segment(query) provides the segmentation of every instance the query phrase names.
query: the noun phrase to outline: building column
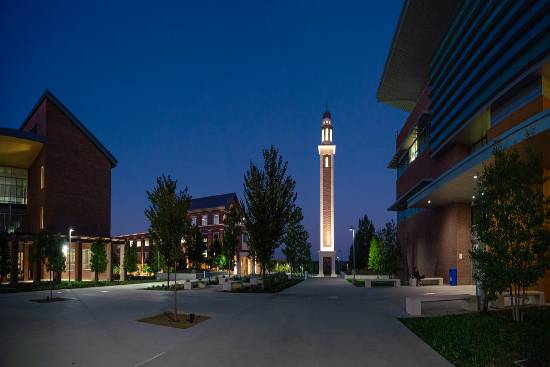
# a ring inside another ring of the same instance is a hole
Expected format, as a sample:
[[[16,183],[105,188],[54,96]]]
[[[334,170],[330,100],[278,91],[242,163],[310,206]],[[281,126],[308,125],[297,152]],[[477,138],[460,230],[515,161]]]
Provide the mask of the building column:
[[[82,281],[82,242],[80,239],[75,245],[75,280],[78,281]]]
[[[11,241],[10,253],[11,261],[10,284],[14,285],[18,283],[18,269],[19,261],[18,263],[19,246],[19,242],[15,236]]]
[[[36,282],[40,282],[42,279],[42,266],[43,268],[42,260],[37,258],[38,259],[33,259],[32,263],[33,277],[33,281]],[[33,242],[32,246],[34,247],[35,243]]]
[[[23,243],[23,280],[26,281],[30,280],[29,277],[30,255],[30,245],[25,243]]]
[[[125,245],[124,243],[119,245],[120,247],[120,255],[119,274],[119,280],[121,281],[125,281],[125,269],[124,265],[125,249]]]
[[[110,242],[105,244],[105,249],[107,256],[106,281],[112,281],[112,265],[113,267],[112,260],[112,243]]]
[[[236,257],[236,269],[237,275],[241,275],[241,260],[239,252],[237,252]]]

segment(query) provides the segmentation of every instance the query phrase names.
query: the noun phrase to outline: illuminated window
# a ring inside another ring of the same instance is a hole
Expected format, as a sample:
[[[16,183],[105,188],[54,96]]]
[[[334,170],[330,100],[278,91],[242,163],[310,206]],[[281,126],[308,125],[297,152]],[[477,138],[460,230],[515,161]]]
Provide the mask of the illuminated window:
[[[90,266],[91,254],[91,250],[89,249],[83,249],[82,252],[82,269],[85,270],[91,270]]]
[[[322,129],[322,141],[325,141],[325,131],[326,130]]]
[[[327,156],[325,156],[325,167],[328,168],[329,166],[329,157]]]
[[[136,241],[136,246],[139,247],[141,247],[141,241],[139,240]]]
[[[40,188],[43,189],[44,189],[44,184],[45,180],[44,173],[44,167],[43,164],[40,168]]]
[[[44,207],[40,207],[40,229],[44,229]]]
[[[418,145],[417,140],[415,140],[409,149],[409,162],[413,162],[417,157],[418,153]]]
[[[145,247],[149,247],[149,240],[147,239],[144,240],[144,245]]]
[[[194,216],[191,217],[191,222],[193,226],[196,226],[197,222],[197,218]]]
[[[330,129],[329,132],[329,141],[332,141],[332,129]]]
[[[207,215],[203,215],[202,218],[202,226],[204,226],[208,225],[208,219]]]
[[[213,217],[213,224],[217,225],[218,223],[219,225],[219,214],[214,214]]]

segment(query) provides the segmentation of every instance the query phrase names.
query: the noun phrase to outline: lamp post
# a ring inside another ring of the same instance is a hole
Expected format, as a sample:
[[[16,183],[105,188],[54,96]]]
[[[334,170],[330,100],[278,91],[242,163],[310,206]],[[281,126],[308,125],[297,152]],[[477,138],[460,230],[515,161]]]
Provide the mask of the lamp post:
[[[70,289],[71,285],[71,249],[72,237],[72,233],[74,230],[74,229],[70,227],[68,237],[69,237],[68,250],[68,286]]]
[[[354,239],[355,235],[355,230],[353,224],[349,229],[352,233],[352,237],[353,255],[353,282],[355,285],[356,275],[356,270],[355,251],[355,243]]]

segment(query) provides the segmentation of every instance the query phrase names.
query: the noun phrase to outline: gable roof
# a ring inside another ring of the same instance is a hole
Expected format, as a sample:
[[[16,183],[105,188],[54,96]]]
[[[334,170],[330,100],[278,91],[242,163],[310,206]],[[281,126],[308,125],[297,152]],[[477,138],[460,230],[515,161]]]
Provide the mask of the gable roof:
[[[189,210],[191,211],[210,208],[220,207],[224,207],[228,209],[233,201],[233,200],[237,200],[237,195],[234,193],[227,193],[223,194],[210,196],[192,199],[191,201]]]
[[[101,151],[111,163],[112,167],[115,167],[118,163],[116,159],[108,149],[96,138],[76,116],[51,92],[47,88],[40,98],[26,118],[22,124],[20,130],[26,125],[30,118],[35,112],[45,99],[55,104],[57,108],[59,108],[84,135]]]

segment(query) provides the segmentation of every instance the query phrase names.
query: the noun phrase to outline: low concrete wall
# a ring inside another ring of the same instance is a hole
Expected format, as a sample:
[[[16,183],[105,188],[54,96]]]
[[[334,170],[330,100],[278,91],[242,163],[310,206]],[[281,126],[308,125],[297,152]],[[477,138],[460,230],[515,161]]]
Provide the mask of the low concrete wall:
[[[210,278],[214,279],[219,276],[225,273],[221,272],[198,272],[196,273],[170,273],[170,281],[176,280],[180,281],[187,280],[193,280],[197,279]],[[156,273],[156,279],[160,281],[166,281],[169,273]]]
[[[389,279],[389,276],[387,275],[379,275],[381,276],[373,275],[360,275],[358,274],[354,277],[358,280],[373,279]],[[341,277],[343,275],[344,279],[353,279],[353,275],[352,274],[341,273]]]

